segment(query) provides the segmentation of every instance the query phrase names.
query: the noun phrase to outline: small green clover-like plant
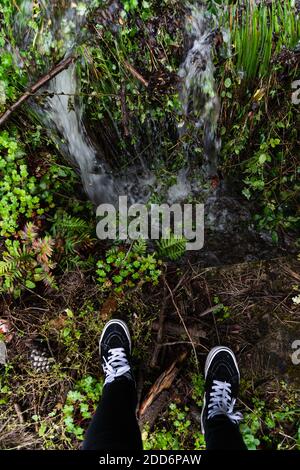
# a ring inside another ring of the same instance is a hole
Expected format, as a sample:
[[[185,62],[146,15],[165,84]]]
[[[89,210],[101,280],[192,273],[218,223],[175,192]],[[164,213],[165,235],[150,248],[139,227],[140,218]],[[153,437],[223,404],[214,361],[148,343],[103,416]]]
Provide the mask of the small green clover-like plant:
[[[182,439],[186,436],[188,428],[191,426],[191,422],[187,418],[187,412],[189,411],[187,407],[183,409],[178,408],[176,404],[172,403],[169,405],[170,413],[170,418],[176,430],[176,434]]]
[[[47,155],[47,159],[51,162],[45,163],[45,168],[36,167],[36,174],[31,174],[26,160],[26,156],[23,145],[19,142],[18,137],[15,133],[9,134],[6,130],[0,133],[0,236],[4,236],[8,237],[20,228],[20,220],[23,225],[25,220],[32,221],[36,217],[43,215],[45,211],[54,207],[55,194],[61,188],[62,184],[60,180],[65,177],[72,177],[72,173],[68,170],[56,164],[52,159],[51,155]]]
[[[29,176],[28,169],[24,157],[24,151],[18,143],[15,138],[10,136],[7,131],[0,132],[0,235],[6,236],[14,232],[18,226],[18,217],[22,214],[27,218],[31,217],[34,210],[38,210],[40,199],[37,194],[36,179],[34,176]]]
[[[125,11],[127,12],[131,12],[137,9],[138,7],[138,0],[122,0],[123,6]]]
[[[159,267],[162,262],[156,258],[155,254],[146,254],[146,245],[144,241],[133,242],[132,248],[126,251],[122,248],[113,248],[106,253],[106,259],[97,261],[97,281],[105,288],[113,288],[116,293],[121,293],[130,288],[149,282],[156,285],[161,274]]]
[[[218,296],[214,296],[213,300],[215,305],[214,312],[218,317],[219,322],[220,321],[223,321],[229,318],[231,313],[229,307],[220,302],[220,300]]]
[[[103,386],[103,381],[100,381],[91,376],[86,376],[77,382],[73,390],[69,391],[66,400],[65,404],[62,410],[63,415],[63,419],[67,432],[75,436],[79,440],[83,440],[85,430],[96,408],[102,394]]]
[[[150,434],[149,429],[146,425],[142,434],[143,444],[144,450],[179,450],[179,445],[178,438],[170,431],[164,428],[156,430],[151,433]]]
[[[64,322],[64,327],[60,332],[61,341],[69,348],[72,348],[73,350],[78,349],[78,341],[80,340],[81,336],[81,330],[77,328],[75,320],[73,311],[68,308],[65,311],[66,314],[66,318]]]
[[[194,442],[194,450],[205,450],[206,448],[205,436],[201,433],[203,432],[198,431],[193,434]]]
[[[167,420],[168,424],[168,429],[164,426],[160,429],[154,429],[154,431],[150,433],[147,425],[144,429],[142,436],[145,450],[159,449],[160,450],[182,450],[187,448],[187,444],[190,440],[192,432],[191,429],[191,421],[187,417],[189,409],[186,407],[180,408],[174,403],[170,403],[168,411],[168,416]],[[193,438],[198,438],[198,435]]]
[[[1,371],[0,378],[0,406],[1,406],[9,402],[10,397],[12,396],[13,392],[11,388],[11,379],[10,375],[12,368],[12,366],[8,364],[7,363]]]
[[[246,424],[242,424],[240,427],[243,437],[243,439],[249,451],[250,450],[256,450],[257,448],[260,444],[260,440],[255,436],[256,428],[254,432],[253,430],[253,426],[249,426]]]
[[[256,399],[253,399],[253,413],[245,413],[243,422],[240,425],[240,429],[245,443],[249,451],[250,450],[256,450],[259,445],[260,445],[260,441],[258,437],[261,427],[261,422],[265,408],[265,403]]]
[[[196,373],[192,375],[192,382],[193,386],[192,397],[195,402],[198,406],[202,406],[203,404],[203,398],[205,387],[205,381],[204,376],[198,373]]]

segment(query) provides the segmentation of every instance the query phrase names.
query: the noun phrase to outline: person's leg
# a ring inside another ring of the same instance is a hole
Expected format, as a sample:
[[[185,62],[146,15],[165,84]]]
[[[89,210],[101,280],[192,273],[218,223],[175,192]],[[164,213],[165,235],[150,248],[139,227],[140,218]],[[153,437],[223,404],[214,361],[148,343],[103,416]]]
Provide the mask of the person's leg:
[[[87,431],[83,445],[83,450],[142,450],[142,440],[135,413],[137,401],[135,382],[130,368],[131,341],[129,332],[125,323],[119,320],[111,320],[105,327],[100,339],[100,355],[105,375],[105,383],[103,391],[102,399]]]
[[[248,450],[239,431],[238,424],[242,418],[241,413],[234,411],[234,407],[238,393],[240,378],[237,362],[233,352],[228,348],[220,346],[212,349],[208,355],[205,366],[205,387],[204,402],[201,417],[202,432],[205,434],[206,446],[207,450],[218,450],[222,449],[233,450]]]
[[[237,424],[232,423],[230,419],[225,416],[216,416],[216,417],[208,421],[206,426],[205,433],[206,446],[207,450],[219,450],[223,449],[230,450],[248,450],[244,442]]]

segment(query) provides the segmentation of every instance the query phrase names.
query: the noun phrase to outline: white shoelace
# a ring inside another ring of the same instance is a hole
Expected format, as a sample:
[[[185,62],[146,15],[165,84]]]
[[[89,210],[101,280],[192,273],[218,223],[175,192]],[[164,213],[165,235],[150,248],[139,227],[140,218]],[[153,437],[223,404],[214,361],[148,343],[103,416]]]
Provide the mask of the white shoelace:
[[[212,390],[214,390],[210,393],[210,397],[208,407],[208,419],[212,418],[217,415],[223,414],[227,416],[234,424],[238,424],[243,418],[241,413],[233,411],[236,400],[231,398],[231,385],[230,383],[213,380]]]
[[[114,381],[116,377],[120,377],[130,370],[130,366],[128,362],[124,348],[113,348],[108,351],[109,356],[107,361],[104,357],[104,362],[103,369],[106,377],[104,384],[110,383]]]

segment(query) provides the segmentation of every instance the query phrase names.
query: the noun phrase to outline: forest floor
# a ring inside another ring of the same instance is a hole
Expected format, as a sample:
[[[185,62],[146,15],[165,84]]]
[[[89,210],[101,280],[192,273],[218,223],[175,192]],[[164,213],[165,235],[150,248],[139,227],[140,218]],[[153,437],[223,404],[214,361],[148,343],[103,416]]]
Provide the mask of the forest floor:
[[[218,19],[219,28],[211,36],[216,77],[211,82],[221,100],[218,134],[222,140],[217,174],[208,181],[200,177],[197,186],[214,199],[220,226],[229,219],[230,231],[205,239],[205,249],[197,254],[184,254],[178,262],[165,262],[173,258],[149,246],[140,257],[120,265],[127,272],[121,280],[119,265],[111,269],[108,243],[95,239],[95,211],[84,194],[79,176],[68,166],[57,143],[65,140],[49,136],[48,122],[37,116],[31,116],[31,100],[6,120],[0,134],[0,276],[0,318],[11,331],[3,338],[7,343],[8,364],[0,373],[0,449],[77,449],[102,394],[103,379],[98,350],[99,337],[106,321],[112,317],[122,318],[128,323],[133,339],[133,363],[138,389],[138,413],[145,449],[205,449],[199,421],[204,387],[203,369],[207,352],[219,343],[231,347],[237,355],[242,377],[238,405],[244,416],[241,431],[249,449],[300,449],[299,353],[295,350],[300,340],[299,300],[300,279],[298,227],[299,223],[299,108],[291,99],[293,82],[299,78],[298,17],[292,2],[275,2],[278,22],[271,21],[275,11],[267,1],[254,9],[259,26],[255,35],[246,22],[255,5],[249,1],[242,5],[240,15],[233,4]],[[116,9],[112,0],[89,16],[87,36],[80,34],[74,51],[81,92],[68,102],[69,113],[74,107],[85,123],[79,138],[87,132],[102,159],[115,167],[116,175],[134,163],[136,175],[140,174],[139,162],[145,158],[148,167],[154,170],[159,185],[151,201],[162,202],[190,159],[192,174],[204,164],[203,130],[198,128],[197,98],[186,120],[186,131],[182,133],[182,109],[178,72],[192,44],[185,31],[184,18],[188,18],[182,0],[131,2],[121,0]],[[30,17],[20,15],[13,2],[2,0],[0,7],[0,113],[5,113],[29,88],[64,58],[64,31],[59,27],[59,9],[56,16],[47,9],[51,22],[37,1]],[[257,233],[253,240],[244,235],[244,206],[251,215],[251,233]],[[46,55],[47,31],[56,21],[58,29]],[[11,51],[18,38],[24,67]],[[230,31],[233,55],[228,53],[223,29]],[[191,90],[191,97],[208,99],[197,87]],[[114,247],[127,261],[128,245]],[[68,1],[47,2],[63,11]],[[149,270],[133,269],[136,260]],[[44,99],[40,95],[35,98],[34,110]],[[230,194],[218,193],[225,182]],[[108,269],[100,275],[99,263],[105,264]],[[188,202],[204,202],[200,197],[194,197]],[[158,267],[162,273],[156,286]],[[20,37],[15,39],[15,24]]]
[[[245,414],[243,433],[249,447],[276,448],[296,448],[299,422],[299,368],[292,361],[292,343],[300,337],[299,313],[292,300],[295,286],[299,281],[299,262],[282,257],[274,260],[240,264],[219,268],[200,268],[190,263],[189,267],[169,266],[158,286],[133,292],[128,298],[99,298],[98,289],[92,277],[77,270],[62,276],[57,293],[47,293],[43,296],[33,293],[18,304],[5,302],[1,307],[13,326],[13,338],[8,347],[9,367],[2,381],[1,393],[5,391],[6,405],[0,419],[0,448],[77,448],[80,444],[83,430],[87,427],[90,417],[83,412],[92,413],[97,401],[89,389],[88,380],[101,380],[102,373],[98,357],[98,339],[105,321],[113,315],[128,322],[134,341],[133,361],[138,385],[140,421],[146,448],[204,448],[199,424],[203,387],[203,369],[206,355],[210,348],[218,344],[230,346],[237,355],[242,377],[239,407]],[[30,355],[33,347],[43,349],[50,357],[51,370],[41,373],[33,370]],[[70,397],[70,390],[80,391],[78,397]],[[88,378],[86,385],[82,387],[82,379]],[[72,402],[73,409],[66,408]]]

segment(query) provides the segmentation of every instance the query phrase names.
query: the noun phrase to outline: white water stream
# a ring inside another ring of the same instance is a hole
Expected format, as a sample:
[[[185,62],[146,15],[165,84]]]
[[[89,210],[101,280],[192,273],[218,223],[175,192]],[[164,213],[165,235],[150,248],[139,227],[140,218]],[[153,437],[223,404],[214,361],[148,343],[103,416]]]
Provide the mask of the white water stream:
[[[143,159],[144,175],[137,177],[134,171],[130,171],[123,175],[114,174],[111,168],[102,161],[86,132],[82,118],[83,113],[82,102],[75,100],[75,95],[80,91],[80,85],[76,73],[76,69],[73,64],[50,82],[47,89],[52,95],[47,101],[44,118],[53,133],[54,128],[61,139],[64,152],[72,163],[79,169],[85,191],[90,199],[96,204],[103,202],[115,202],[117,194],[127,194],[131,202],[139,202],[145,200],[145,195],[150,194],[146,187],[155,184],[155,178],[147,166],[147,160]],[[180,92],[184,117],[188,119],[191,114],[195,119],[195,130],[202,128],[204,133],[204,163],[202,171],[205,176],[211,177],[217,174],[217,161],[220,143],[216,135],[217,124],[219,113],[219,100],[215,89],[211,26],[212,22],[211,16],[207,14],[205,7],[200,4],[188,9],[187,14],[186,29],[192,45],[179,71],[182,83]],[[76,42],[76,36],[83,23],[89,1],[80,2],[82,8],[75,2],[71,2],[60,20],[61,27],[55,23],[55,29],[66,35],[66,54]],[[168,190],[168,202],[172,202],[186,199],[191,191],[191,185],[188,179],[188,169],[180,171],[177,177],[177,183]]]
[[[253,246],[259,257],[262,251],[260,244],[253,240],[253,231],[250,224],[250,211],[246,205],[242,204],[227,191],[225,183],[216,189],[201,187],[202,183],[217,175],[218,159],[221,142],[217,135],[217,126],[219,117],[220,103],[217,93],[214,75],[213,48],[214,37],[218,24],[218,18],[208,13],[204,0],[186,6],[186,38],[189,45],[178,72],[181,81],[179,90],[182,104],[182,122],[177,131],[182,136],[187,130],[202,138],[203,162],[196,175],[189,160],[191,152],[187,152],[186,167],[177,172],[177,182],[169,188],[165,202],[185,202],[190,196],[200,194],[205,203],[206,217],[206,225],[214,232],[212,254],[219,253],[226,258],[232,258],[232,253],[226,254],[228,250],[223,248],[223,235],[227,235],[230,246],[235,245],[235,255],[241,257],[252,256]],[[96,206],[103,202],[116,203],[118,195],[127,195],[130,203],[148,201],[153,189],[156,194],[160,193],[160,182],[156,181],[153,170],[145,152],[123,172],[115,168],[113,162],[109,161],[99,150],[87,131],[83,122],[84,104],[80,96],[80,81],[76,73],[76,65],[72,65],[52,80],[42,92],[49,94],[42,106],[32,103],[39,115],[40,119],[62,155],[79,171],[84,188],[89,198]],[[64,7],[58,16],[53,14],[54,3],[43,1],[48,26],[36,39],[40,49],[44,49],[46,55],[54,39],[63,48],[62,52],[67,57],[76,45],[79,37],[84,35],[84,25],[89,8],[94,2],[86,0],[63,0]],[[19,13],[16,18],[16,32],[23,47],[31,40],[26,23],[32,15],[32,1],[24,0]],[[230,42],[227,33],[222,31],[225,44]],[[16,47],[15,56],[22,67],[20,55]],[[153,123],[152,133],[156,131],[156,123]],[[103,130],[99,124],[99,133]]]

